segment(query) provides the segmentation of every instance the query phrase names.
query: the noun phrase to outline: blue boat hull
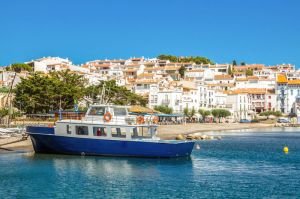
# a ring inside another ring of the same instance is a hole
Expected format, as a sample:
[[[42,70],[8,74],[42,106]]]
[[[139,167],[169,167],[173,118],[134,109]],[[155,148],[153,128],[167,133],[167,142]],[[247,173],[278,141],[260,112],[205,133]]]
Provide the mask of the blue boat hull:
[[[45,133],[32,132],[28,132],[31,138],[35,152],[40,153],[70,154],[79,155],[93,155],[116,156],[123,156],[146,157],[154,157],[169,158],[176,157],[189,156],[192,151],[194,146],[194,142],[171,142],[161,141],[153,142],[143,141],[113,140],[109,140],[86,138],[82,138],[62,136],[57,136],[53,134]]]

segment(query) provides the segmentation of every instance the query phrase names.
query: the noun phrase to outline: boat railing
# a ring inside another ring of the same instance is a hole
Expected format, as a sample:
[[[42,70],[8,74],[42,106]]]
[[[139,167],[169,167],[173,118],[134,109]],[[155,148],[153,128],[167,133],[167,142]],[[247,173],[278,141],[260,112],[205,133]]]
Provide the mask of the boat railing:
[[[88,118],[84,117],[70,116],[66,118],[47,120],[39,119],[27,121],[23,120],[19,125],[26,126],[35,126],[48,127],[52,127],[56,125],[56,122],[61,121],[69,122],[73,123],[75,122],[85,124],[83,123],[97,124],[102,123],[100,124],[115,125],[138,125],[134,117],[131,116],[131,121],[126,120],[126,116],[114,116],[111,121],[108,122],[104,121],[102,116],[88,116]],[[140,125],[150,126],[148,125],[154,125],[154,123],[150,121],[144,120],[146,121]]]
[[[129,126],[127,125],[138,126],[157,126],[157,124],[155,124],[151,121],[145,121],[144,123],[138,124],[136,121],[136,120],[130,122],[126,121],[125,117],[123,116],[114,116],[114,117],[111,121],[107,122],[100,117],[98,116],[92,117],[94,116],[89,116],[88,119],[84,117],[79,120],[75,118],[74,119],[72,118],[60,120],[58,121],[62,121],[72,123],[77,122],[75,123],[86,124],[92,124],[111,125],[124,125]]]

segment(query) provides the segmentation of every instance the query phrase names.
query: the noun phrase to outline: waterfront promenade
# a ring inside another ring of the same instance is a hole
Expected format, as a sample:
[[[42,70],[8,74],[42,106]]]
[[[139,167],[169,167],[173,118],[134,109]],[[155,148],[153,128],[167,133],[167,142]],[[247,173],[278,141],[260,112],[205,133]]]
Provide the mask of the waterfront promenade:
[[[254,123],[203,123],[189,123],[185,125],[163,125],[159,126],[158,135],[161,139],[173,139],[179,134],[188,134],[200,132],[216,131],[231,130],[249,129],[260,128],[267,128],[274,127],[274,124]]]

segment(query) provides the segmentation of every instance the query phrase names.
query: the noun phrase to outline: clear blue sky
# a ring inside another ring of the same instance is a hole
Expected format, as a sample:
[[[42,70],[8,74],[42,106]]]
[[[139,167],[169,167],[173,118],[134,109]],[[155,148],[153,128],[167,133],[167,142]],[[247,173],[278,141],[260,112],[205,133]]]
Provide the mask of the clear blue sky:
[[[82,63],[89,60],[108,58],[125,58],[142,56],[153,57],[163,53],[183,56],[198,55],[210,58],[217,63],[229,63],[234,59],[251,63],[264,63],[268,65],[279,63],[292,63],[299,67],[300,63],[300,0],[294,0],[146,0],[77,0],[0,0],[0,65],[6,65],[16,62],[21,62],[45,56],[53,56],[68,57],[75,63]]]

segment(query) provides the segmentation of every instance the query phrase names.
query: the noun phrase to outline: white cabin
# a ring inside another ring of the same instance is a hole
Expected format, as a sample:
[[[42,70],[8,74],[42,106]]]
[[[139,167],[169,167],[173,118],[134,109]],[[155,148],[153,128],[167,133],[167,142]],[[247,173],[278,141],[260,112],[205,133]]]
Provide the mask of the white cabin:
[[[128,107],[124,106],[104,105],[91,105],[86,114],[84,119],[80,120],[61,120],[56,122],[55,135],[86,138],[97,139],[122,140],[160,140],[156,137],[157,133],[157,125],[150,122],[146,124],[136,124],[136,116],[132,116],[128,114]],[[109,121],[105,120],[104,116],[108,113],[112,115]]]

